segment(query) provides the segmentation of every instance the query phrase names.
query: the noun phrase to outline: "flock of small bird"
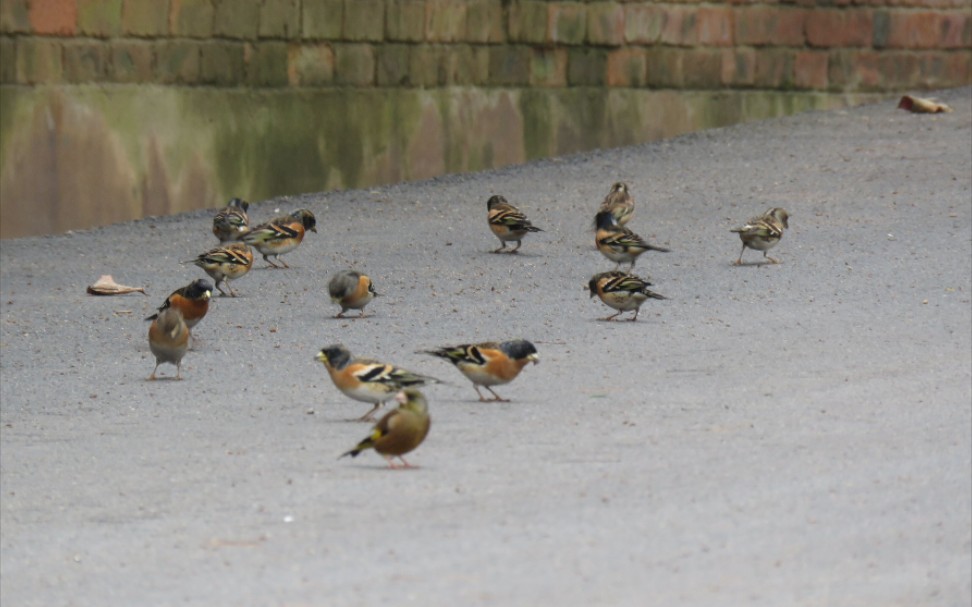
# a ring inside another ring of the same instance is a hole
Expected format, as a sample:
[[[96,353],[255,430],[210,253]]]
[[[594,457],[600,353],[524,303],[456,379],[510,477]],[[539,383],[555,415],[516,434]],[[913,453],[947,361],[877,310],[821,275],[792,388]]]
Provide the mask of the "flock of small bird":
[[[188,348],[192,328],[206,315],[214,286],[225,296],[237,296],[228,283],[247,274],[253,265],[255,248],[272,268],[289,268],[281,256],[299,247],[307,231],[316,232],[316,218],[310,210],[301,209],[250,228],[247,202],[236,197],[214,216],[212,231],[221,244],[189,261],[204,270],[215,282],[199,279],[171,293],[155,314],[150,317],[149,344],[157,363],[149,379],[156,380],[158,368],[163,362],[177,366],[176,379],[181,379],[181,362]],[[407,468],[411,465],[402,457],[420,445],[427,435],[431,424],[426,398],[417,388],[440,380],[372,359],[356,358],[340,343],[322,348],[315,358],[325,367],[335,387],[347,397],[373,405],[359,420],[371,421],[384,403],[394,398],[400,405],[379,419],[368,436],[345,454],[354,457],[366,449],[374,449],[395,469],[395,457]],[[626,183],[615,183],[595,214],[595,245],[599,252],[616,264],[615,269],[593,275],[588,284],[591,298],[596,294],[602,302],[618,312],[603,319],[610,321],[627,311],[635,311],[630,320],[636,321],[641,305],[649,299],[666,299],[648,288],[653,283],[632,273],[638,257],[648,251],[667,253],[671,250],[650,243],[626,226],[634,214],[635,203]],[[420,352],[448,360],[473,384],[480,401],[504,401],[491,387],[511,383],[527,364],[540,362],[535,345],[523,338],[506,341],[456,345]],[[517,254],[527,233],[544,231],[533,225],[526,215],[498,194],[487,199],[487,225],[502,244],[494,253]],[[780,263],[766,253],[779,242],[788,226],[789,213],[781,208],[774,208],[731,231],[739,234],[743,246],[735,265],[740,265],[746,248],[762,251],[768,263]],[[358,318],[365,318],[365,307],[378,295],[370,277],[352,269],[337,272],[327,284],[331,300],[342,308],[336,317],[341,318],[349,310],[360,310]],[[485,389],[493,398],[485,398],[480,388]],[[627,272],[620,269],[622,262],[629,264]],[[516,242],[516,247],[506,250],[509,242]]]

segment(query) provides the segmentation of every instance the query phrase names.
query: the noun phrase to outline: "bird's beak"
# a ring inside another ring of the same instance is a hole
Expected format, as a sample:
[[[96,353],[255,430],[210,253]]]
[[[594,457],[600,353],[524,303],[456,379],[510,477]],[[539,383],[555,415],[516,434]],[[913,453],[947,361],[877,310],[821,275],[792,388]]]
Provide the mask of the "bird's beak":
[[[323,351],[319,353],[315,356],[315,360],[316,360],[322,363],[327,364],[328,360],[327,356],[325,355]]]
[[[315,227],[311,227],[310,230],[313,232],[317,233],[316,225]]]
[[[404,391],[399,391],[394,397],[396,401],[400,404],[405,404],[408,400],[408,398]]]
[[[526,359],[536,364],[540,363],[539,362],[539,358],[538,354],[530,354]]]
[[[209,300],[212,296],[212,291],[208,290],[204,292],[203,297],[204,300]]]

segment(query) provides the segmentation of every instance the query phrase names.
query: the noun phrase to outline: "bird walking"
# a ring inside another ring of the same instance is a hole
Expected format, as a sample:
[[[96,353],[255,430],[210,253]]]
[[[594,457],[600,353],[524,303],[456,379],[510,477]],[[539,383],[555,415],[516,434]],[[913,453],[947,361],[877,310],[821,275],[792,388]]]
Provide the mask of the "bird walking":
[[[414,467],[404,459],[404,455],[416,449],[424,440],[428,434],[431,424],[426,398],[418,389],[407,388],[394,395],[399,407],[385,414],[375,426],[370,434],[352,449],[344,453],[340,457],[348,456],[355,457],[364,450],[373,449],[384,458],[392,469]],[[396,457],[402,462],[402,466],[396,466],[394,461]]]
[[[328,292],[333,302],[341,306],[341,311],[334,317],[342,319],[345,312],[351,309],[361,310],[358,318],[363,318],[365,314],[365,307],[378,295],[370,278],[359,272],[351,270],[337,272],[328,282]]]
[[[611,271],[594,275],[589,281],[588,286],[590,297],[597,295],[603,303],[619,312],[600,320],[612,321],[624,312],[634,310],[634,314],[630,321],[636,321],[642,304],[650,298],[662,300],[667,298],[648,289],[653,284],[648,281],[632,274],[618,271]]]
[[[173,291],[159,308],[158,312],[144,319],[146,320],[156,320],[160,313],[167,309],[172,308],[178,309],[182,314],[185,323],[190,330],[207,314],[213,288],[210,282],[204,279],[199,279],[186,286]]]
[[[212,231],[221,243],[238,240],[249,231],[248,202],[239,198],[232,198],[225,207],[214,216]]]
[[[156,380],[158,367],[163,363],[169,363],[177,366],[177,373],[174,379],[181,380],[181,362],[188,348],[190,332],[178,308],[170,307],[161,311],[150,325],[148,335],[150,350],[156,358],[156,365],[148,379]]]
[[[608,212],[612,215],[620,226],[626,225],[633,216],[634,212],[635,204],[634,198],[630,193],[628,185],[622,182],[617,182],[612,185],[611,189],[600,206],[599,211]]]
[[[253,263],[253,253],[249,246],[241,242],[234,242],[229,245],[215,248],[201,254],[194,259],[182,263],[192,263],[202,269],[213,279],[215,286],[224,297],[228,293],[220,286],[221,282],[226,285],[230,296],[236,297],[236,293],[229,285],[228,281],[237,279],[248,273]]]
[[[397,392],[403,388],[423,386],[428,383],[440,383],[437,379],[411,372],[396,366],[369,359],[354,359],[347,348],[340,344],[324,347],[317,355],[316,360],[324,364],[335,387],[351,399],[373,404],[373,408],[362,416],[359,421],[373,420],[374,413]]]
[[[487,342],[444,347],[421,352],[448,360],[472,382],[480,401],[484,402],[491,401],[510,402],[494,392],[491,386],[507,384],[517,377],[525,366],[532,361],[536,365],[539,361],[539,356],[535,347],[531,342],[522,339],[500,342]],[[492,399],[485,399],[480,391],[481,386],[493,395]]]
[[[789,213],[781,208],[775,206],[762,215],[750,219],[744,226],[732,229],[731,232],[738,233],[742,243],[740,255],[734,265],[741,265],[743,253],[747,247],[754,250],[763,251],[764,258],[773,264],[779,264],[778,260],[768,256],[768,250],[776,246],[782,238],[784,230],[788,228]]]
[[[533,226],[529,219],[519,210],[500,195],[494,195],[487,200],[488,218],[488,224],[493,233],[501,242],[501,247],[492,252],[496,254],[505,250],[508,242],[516,242],[516,246],[509,253],[517,253],[526,234],[530,232],[542,232],[540,228]]]
[[[629,270],[633,269],[637,258],[646,251],[670,252],[670,249],[651,244],[628,228],[621,226],[609,211],[601,211],[594,217],[597,228],[595,236],[595,244],[598,250],[607,258],[617,264],[616,269],[620,267],[621,263],[630,263]]]
[[[244,242],[252,246],[262,254],[263,258],[271,267],[281,268],[268,258],[273,257],[279,261],[283,267],[290,268],[279,256],[294,250],[300,245],[307,231],[316,232],[316,219],[313,213],[306,209],[300,209],[286,216],[279,217],[251,229],[240,239]]]

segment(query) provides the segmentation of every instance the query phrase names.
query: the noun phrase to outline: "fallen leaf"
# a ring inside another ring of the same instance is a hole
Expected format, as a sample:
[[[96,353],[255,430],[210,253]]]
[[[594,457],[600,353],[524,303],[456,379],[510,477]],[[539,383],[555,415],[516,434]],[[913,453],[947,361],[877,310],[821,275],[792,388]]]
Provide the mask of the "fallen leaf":
[[[931,99],[904,95],[899,102],[898,109],[904,109],[916,113],[938,113],[951,112],[952,108],[945,104],[937,102]]]
[[[114,280],[111,275],[102,275],[95,283],[87,287],[87,293],[94,295],[112,295],[125,294],[135,292],[140,292],[146,295],[144,287],[132,287],[118,284]]]

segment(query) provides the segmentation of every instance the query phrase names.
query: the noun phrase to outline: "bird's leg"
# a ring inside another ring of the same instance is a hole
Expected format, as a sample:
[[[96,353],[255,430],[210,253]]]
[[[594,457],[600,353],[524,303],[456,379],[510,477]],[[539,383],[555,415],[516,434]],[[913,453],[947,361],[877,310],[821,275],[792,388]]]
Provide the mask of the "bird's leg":
[[[175,378],[177,380],[182,380],[181,373],[181,363],[177,364],[177,374]]]
[[[497,402],[509,402],[509,400],[501,397],[496,393],[491,388],[487,386],[483,386],[486,390],[490,392],[494,397],[495,398],[490,400]]]
[[[491,252],[495,253],[499,253],[506,249],[506,242],[501,240],[501,244],[502,246]]]
[[[517,242],[516,247],[515,247],[509,252],[512,254],[516,254],[522,243],[522,241],[517,239],[516,244]]]
[[[149,376],[148,380],[149,380],[153,381],[157,379],[156,373],[159,365],[159,363],[157,363],[157,364],[153,370],[152,374]]]
[[[635,322],[637,319],[638,315],[640,311],[640,308],[636,308],[634,316],[630,319],[631,322]]]
[[[365,318],[365,310],[362,308],[358,317],[359,318]]]
[[[474,388],[476,391],[480,402],[487,402],[487,399],[485,399],[479,389],[479,385],[473,384]]]
[[[344,316],[343,315],[346,310],[342,309],[342,311],[337,314],[334,318],[344,318]]]
[[[382,406],[381,402],[376,402],[371,410],[370,410],[364,415],[357,420],[359,421],[373,421],[374,419],[373,414]]]
[[[764,252],[764,258],[768,260],[771,264],[777,264],[781,263],[780,261],[776,259],[769,256],[768,256],[767,252]]]
[[[414,468],[417,466],[414,466],[408,462],[407,461],[403,456],[398,456],[398,458],[403,464],[402,468]]]
[[[623,313],[620,311],[612,315],[601,319],[601,320],[606,321],[612,321],[618,316]]]
[[[282,266],[286,268],[290,268],[290,266],[282,259],[278,256],[277,255],[276,260],[279,261],[282,265]]]
[[[735,263],[733,264],[737,266],[742,265],[742,257],[745,250],[745,244],[743,244],[739,257]]]

